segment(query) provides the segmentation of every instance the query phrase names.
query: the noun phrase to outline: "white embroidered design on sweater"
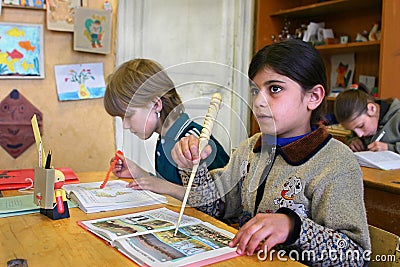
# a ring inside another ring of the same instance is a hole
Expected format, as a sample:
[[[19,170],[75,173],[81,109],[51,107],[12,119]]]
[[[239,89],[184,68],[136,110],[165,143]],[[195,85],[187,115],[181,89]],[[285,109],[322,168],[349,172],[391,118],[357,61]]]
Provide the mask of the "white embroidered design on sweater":
[[[305,204],[299,204],[294,202],[294,199],[295,195],[302,191],[303,187],[300,179],[294,176],[288,178],[286,182],[282,185],[283,190],[281,192],[281,197],[279,198],[274,199],[274,203],[275,205],[279,205],[279,208],[284,207],[290,208],[290,209],[294,211],[300,216],[307,217],[306,209],[304,205]]]

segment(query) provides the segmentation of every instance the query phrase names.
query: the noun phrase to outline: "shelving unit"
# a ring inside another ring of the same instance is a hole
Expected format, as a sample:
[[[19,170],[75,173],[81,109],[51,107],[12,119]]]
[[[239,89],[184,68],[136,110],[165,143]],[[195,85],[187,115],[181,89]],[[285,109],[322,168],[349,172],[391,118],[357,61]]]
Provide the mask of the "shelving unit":
[[[359,9],[375,7],[379,7],[381,1],[369,0],[330,0],[332,1],[317,2],[313,1],[309,4],[300,5],[294,2],[295,7],[291,8],[282,9],[276,12],[270,14],[271,17],[282,17],[301,18],[315,16],[319,16],[336,12],[345,12],[351,9]]]
[[[359,75],[376,76],[376,85],[379,89],[379,96],[383,98],[392,97],[400,98],[400,90],[396,88],[400,81],[400,74],[395,74],[400,68],[400,43],[398,39],[398,31],[400,6],[392,0],[329,0],[321,2],[314,0],[257,0],[256,5],[255,40],[254,52],[267,45],[272,43],[272,35],[277,37],[283,29],[285,19],[290,22],[289,32],[292,34],[303,24],[307,25],[311,22],[325,22],[325,28],[332,28],[336,39],[344,35],[350,36],[350,42],[346,44],[333,44],[317,46],[325,62],[327,69],[328,84],[330,84],[330,76],[331,70],[330,59],[333,54],[355,53],[355,70],[352,82],[358,82]],[[365,29],[369,32],[375,22],[381,22],[381,40],[364,42],[354,42],[357,33],[362,33]],[[257,125],[253,122],[251,133],[258,131]],[[334,97],[327,100],[333,102]]]

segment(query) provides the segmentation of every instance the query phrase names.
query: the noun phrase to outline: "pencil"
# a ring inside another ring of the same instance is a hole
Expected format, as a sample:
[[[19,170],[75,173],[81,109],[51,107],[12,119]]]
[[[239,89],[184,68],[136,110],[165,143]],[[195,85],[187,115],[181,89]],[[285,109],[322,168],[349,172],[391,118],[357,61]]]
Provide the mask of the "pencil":
[[[120,158],[119,157],[118,155],[124,156],[123,155],[122,151],[118,150],[117,153],[114,158],[111,164],[110,163],[110,167],[106,174],[105,178],[103,182],[100,186],[100,189],[103,189],[106,185],[107,181],[108,183],[109,177],[110,175],[112,170],[115,166]]]
[[[383,131],[379,134],[379,135],[374,142],[377,142],[381,140],[385,134],[387,132]]]

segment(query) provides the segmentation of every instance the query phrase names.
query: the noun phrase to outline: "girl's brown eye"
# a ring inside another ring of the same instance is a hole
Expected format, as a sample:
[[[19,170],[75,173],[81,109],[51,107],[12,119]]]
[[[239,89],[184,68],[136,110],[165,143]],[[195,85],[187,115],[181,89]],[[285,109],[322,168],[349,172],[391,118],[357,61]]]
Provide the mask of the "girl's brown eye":
[[[279,86],[273,85],[270,87],[270,91],[273,93],[278,93],[283,89]]]

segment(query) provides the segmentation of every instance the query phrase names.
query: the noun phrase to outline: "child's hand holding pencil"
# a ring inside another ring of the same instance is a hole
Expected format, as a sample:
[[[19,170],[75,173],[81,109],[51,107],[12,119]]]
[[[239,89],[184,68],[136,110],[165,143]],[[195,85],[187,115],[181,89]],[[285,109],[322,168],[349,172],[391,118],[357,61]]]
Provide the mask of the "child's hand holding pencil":
[[[101,190],[102,189],[105,187],[111,173],[115,167],[117,163],[120,159],[122,156],[123,158],[123,152],[119,150],[118,150],[112,161],[110,165],[110,167],[103,182],[100,186]]]
[[[132,178],[132,176],[130,168],[133,168],[131,163],[128,159],[127,160],[123,154],[118,154],[118,152],[117,151],[118,159],[116,163],[112,170],[112,173],[116,176],[120,178]],[[109,163],[112,164],[115,158],[114,156]]]

